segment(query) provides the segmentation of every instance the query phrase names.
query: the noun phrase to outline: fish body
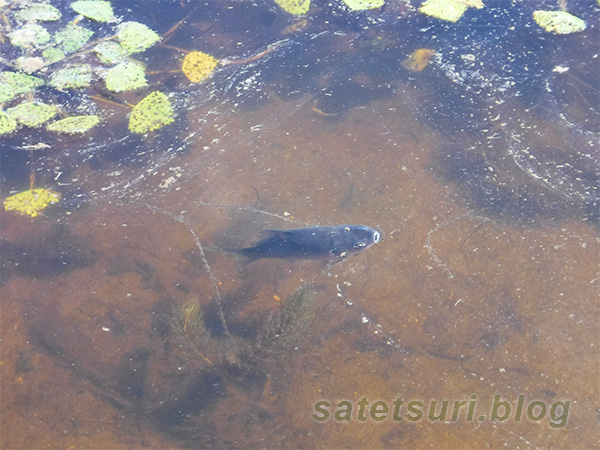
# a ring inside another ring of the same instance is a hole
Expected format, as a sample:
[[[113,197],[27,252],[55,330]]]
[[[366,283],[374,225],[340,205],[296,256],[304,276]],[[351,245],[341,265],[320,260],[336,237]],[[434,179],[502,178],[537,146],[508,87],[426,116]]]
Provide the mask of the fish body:
[[[253,246],[239,249],[229,248],[222,249],[226,252],[242,256],[252,261],[261,258],[320,259],[342,258],[350,254],[361,252],[380,241],[381,235],[378,231],[364,225],[341,225],[337,226],[323,226],[284,230],[263,230],[263,238]]]

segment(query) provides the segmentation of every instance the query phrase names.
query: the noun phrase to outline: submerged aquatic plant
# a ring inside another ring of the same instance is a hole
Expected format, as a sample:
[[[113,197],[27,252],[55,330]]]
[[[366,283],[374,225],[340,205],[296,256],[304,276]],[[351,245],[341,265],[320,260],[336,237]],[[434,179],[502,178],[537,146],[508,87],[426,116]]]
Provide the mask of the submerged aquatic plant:
[[[260,364],[272,356],[280,353],[291,346],[295,346],[307,331],[315,316],[316,304],[316,292],[313,284],[307,283],[299,287],[287,297],[285,301],[277,311],[270,314],[253,341],[247,341],[229,334],[216,338],[207,327],[199,300],[196,296],[190,298],[174,309],[172,328],[178,337],[187,343],[187,347],[211,365],[222,363],[236,366],[248,364]]]

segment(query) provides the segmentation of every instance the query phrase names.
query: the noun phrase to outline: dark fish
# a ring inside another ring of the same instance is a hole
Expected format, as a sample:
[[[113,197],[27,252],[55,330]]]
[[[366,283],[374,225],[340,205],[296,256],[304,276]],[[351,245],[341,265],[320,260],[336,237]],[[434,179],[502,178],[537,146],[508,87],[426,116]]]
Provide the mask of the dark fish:
[[[260,258],[296,258],[300,259],[341,258],[351,254],[360,252],[379,242],[382,237],[378,231],[363,225],[340,225],[338,226],[324,226],[285,230],[266,230],[262,232],[264,237],[252,247],[238,249],[232,248],[223,249],[223,251],[245,257],[253,261]]]

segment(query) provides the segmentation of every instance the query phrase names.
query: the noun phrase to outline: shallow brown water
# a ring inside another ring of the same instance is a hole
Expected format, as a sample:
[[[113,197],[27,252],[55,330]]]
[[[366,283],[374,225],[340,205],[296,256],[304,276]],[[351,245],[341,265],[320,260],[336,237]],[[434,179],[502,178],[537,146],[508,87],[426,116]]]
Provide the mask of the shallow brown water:
[[[523,223],[508,214],[489,214],[477,207],[471,192],[441,174],[440,151],[450,139],[419,120],[413,106],[421,98],[402,82],[392,95],[347,110],[335,119],[314,112],[315,98],[309,94],[285,101],[274,94],[267,104],[229,111],[224,129],[200,124],[211,102],[186,118],[201,131],[185,153],[144,177],[127,198],[105,196],[68,214],[52,211],[34,220],[2,212],[1,237],[13,245],[2,288],[2,435],[2,448],[178,448],[182,447],[291,448],[587,448],[597,446],[598,407],[598,270],[600,243],[597,226],[572,215]],[[383,242],[362,254],[339,262],[260,260],[248,265],[211,248],[249,244],[262,229],[361,222],[383,231]],[[315,316],[297,317],[304,331],[282,344],[248,352],[260,336],[262,327],[297,287],[309,281],[315,287]],[[212,338],[198,345],[175,332],[173,318],[189,298],[197,298]],[[101,192],[107,181],[82,164],[72,176],[87,179],[89,192]],[[512,414],[505,420],[489,420],[496,395],[509,402]],[[374,401],[383,401],[391,408],[388,419],[378,423],[368,414]],[[428,419],[430,401],[450,401],[445,420]],[[349,422],[335,420],[336,405],[345,401],[354,405]],[[539,421],[526,418],[527,406],[540,401],[548,411]],[[323,422],[314,419],[316,402],[329,401],[331,417]],[[411,400],[424,403],[422,419],[411,421],[407,416]],[[401,397],[405,403],[400,421],[391,419],[392,402]],[[518,396],[524,396],[523,416],[515,421]],[[458,400],[466,404],[454,420],[451,407]],[[365,420],[360,419],[359,400],[368,399]],[[467,419],[468,402],[475,396],[475,415]],[[569,402],[568,414],[553,408],[558,402]],[[217,303],[221,304],[229,335],[224,330]]]

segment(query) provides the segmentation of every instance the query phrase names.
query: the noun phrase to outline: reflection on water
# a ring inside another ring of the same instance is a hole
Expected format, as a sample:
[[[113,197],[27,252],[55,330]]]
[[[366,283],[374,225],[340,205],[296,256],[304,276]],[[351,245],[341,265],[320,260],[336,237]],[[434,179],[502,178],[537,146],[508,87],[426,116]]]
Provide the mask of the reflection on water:
[[[33,220],[2,211],[2,446],[7,448],[72,447],[300,447],[327,448],[354,447],[592,447],[597,423],[598,213],[599,183],[597,146],[598,114],[596,3],[568,1],[569,11],[588,21],[586,32],[559,37],[538,30],[529,18],[540,2],[524,5],[490,0],[482,10],[472,10],[456,24],[445,24],[419,14],[410,4],[389,1],[382,9],[353,14],[337,4],[315,1],[308,17],[292,18],[270,3],[206,2],[178,27],[168,45],[148,52],[147,65],[157,73],[151,83],[171,93],[178,113],[175,124],[137,139],[126,134],[124,110],[99,100],[109,122],[89,139],[51,137],[36,131],[2,138],[2,190],[25,188],[34,170],[37,184],[62,191],[63,201]],[[359,255],[334,264],[323,261],[259,260],[249,264],[218,251],[218,247],[248,246],[261,230],[359,222],[383,231],[383,242]],[[359,401],[432,401],[468,401],[477,398],[475,418],[429,420],[426,408],[421,420],[384,420],[359,420]],[[162,34],[190,13],[197,4],[116,2],[117,13],[145,22]],[[222,66],[207,83],[196,85],[166,68],[177,67],[182,54],[173,48],[206,51],[221,59],[250,61]],[[436,49],[423,71],[408,71],[401,63],[418,48]],[[496,395],[512,403],[512,413],[506,421],[488,419]],[[316,401],[328,401],[331,418],[323,423],[313,418]],[[348,424],[334,419],[340,401],[355,407]],[[23,144],[51,141],[48,152],[23,152]],[[544,417],[526,411],[537,400],[548,408]],[[567,421],[551,406],[570,401]],[[514,420],[519,396],[524,396],[523,419]]]

